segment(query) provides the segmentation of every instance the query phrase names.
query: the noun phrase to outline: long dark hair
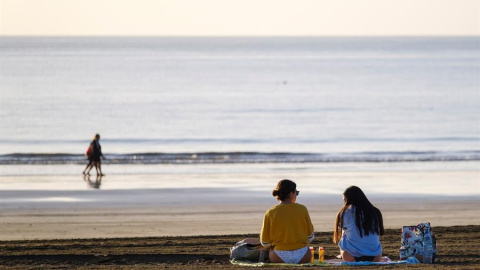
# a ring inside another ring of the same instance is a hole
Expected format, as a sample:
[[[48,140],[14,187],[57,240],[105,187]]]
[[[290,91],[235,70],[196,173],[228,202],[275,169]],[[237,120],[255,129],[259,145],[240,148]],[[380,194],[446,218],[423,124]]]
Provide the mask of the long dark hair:
[[[293,181],[286,179],[282,179],[284,180],[279,181],[276,188],[272,191],[272,195],[277,198],[277,200],[283,201],[287,199],[288,198],[290,193],[296,190],[296,185]]]
[[[373,234],[383,235],[385,234],[382,215],[379,209],[372,205],[360,188],[356,186],[349,186],[343,194],[345,199],[345,205],[340,210],[337,215],[335,223],[334,239],[334,243],[338,243],[340,241],[343,225],[343,219],[345,210],[350,207],[354,207],[355,211],[355,223],[361,237]]]

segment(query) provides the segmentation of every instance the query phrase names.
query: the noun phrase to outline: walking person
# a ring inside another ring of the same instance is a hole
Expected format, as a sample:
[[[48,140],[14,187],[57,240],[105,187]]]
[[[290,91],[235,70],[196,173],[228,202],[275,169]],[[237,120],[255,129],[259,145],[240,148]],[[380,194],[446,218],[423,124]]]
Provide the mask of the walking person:
[[[105,158],[103,155],[99,141],[100,141],[100,135],[96,134],[94,138],[90,144],[90,148],[87,152],[88,163],[86,167],[83,172],[84,175],[90,175],[90,171],[95,165],[97,176],[104,176],[101,169],[101,158]]]

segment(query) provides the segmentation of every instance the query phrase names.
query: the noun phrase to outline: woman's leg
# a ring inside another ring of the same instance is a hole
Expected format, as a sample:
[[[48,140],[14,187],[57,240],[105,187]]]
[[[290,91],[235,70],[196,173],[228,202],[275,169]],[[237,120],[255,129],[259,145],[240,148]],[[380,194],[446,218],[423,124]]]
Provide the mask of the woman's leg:
[[[269,253],[269,259],[271,263],[282,263],[284,262],[275,252],[273,248],[270,248]]]
[[[90,171],[93,169],[94,165],[93,161],[89,168],[87,172],[87,175],[90,175]]]
[[[372,261],[375,262],[381,262],[382,256],[382,254],[375,256],[374,260]]]
[[[89,161],[85,168],[83,172],[84,175],[89,172],[88,168],[89,170],[89,166],[91,170],[92,162],[89,158]],[[87,171],[88,169],[88,172]]]
[[[260,238],[248,238],[244,239],[244,242],[248,244],[257,245],[261,244],[260,243]]]
[[[98,165],[99,171],[101,176],[104,176],[103,172],[102,174],[101,165],[101,161],[98,161]]]
[[[97,175],[99,175],[99,164],[96,160],[94,163],[94,164],[96,171]]]
[[[349,253],[346,251],[342,251],[344,250],[340,249],[341,256],[343,261],[348,262],[355,262],[355,258]]]
[[[307,251],[304,256],[299,262],[300,263],[310,263],[311,261],[312,255],[310,249],[307,249]]]

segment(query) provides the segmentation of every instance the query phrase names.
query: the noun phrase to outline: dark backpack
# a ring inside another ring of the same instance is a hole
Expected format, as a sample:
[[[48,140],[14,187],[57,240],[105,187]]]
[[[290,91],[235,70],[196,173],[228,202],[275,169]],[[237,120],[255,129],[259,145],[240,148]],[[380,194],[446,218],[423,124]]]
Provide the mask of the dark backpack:
[[[230,259],[235,260],[240,260],[254,262],[269,262],[269,249],[264,247],[260,244],[248,244],[243,240],[238,242],[234,246],[230,248]]]

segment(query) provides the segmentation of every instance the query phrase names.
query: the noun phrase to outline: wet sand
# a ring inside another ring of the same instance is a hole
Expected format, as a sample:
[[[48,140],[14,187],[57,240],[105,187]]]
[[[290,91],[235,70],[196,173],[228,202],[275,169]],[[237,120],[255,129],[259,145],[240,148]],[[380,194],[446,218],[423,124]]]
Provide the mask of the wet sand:
[[[237,234],[233,235],[219,235],[171,237],[127,238],[94,239],[36,240],[14,241],[0,241],[0,268],[17,269],[165,269],[248,269],[249,267],[234,266],[229,261],[229,247],[239,240],[249,237],[258,237],[258,234]],[[480,269],[480,226],[471,226],[432,227],[438,239],[438,249],[437,262],[432,265],[399,265],[360,267],[365,269]],[[388,229],[385,236],[381,238],[384,250],[383,254],[393,260],[398,260],[398,250],[400,246],[400,229]],[[333,259],[338,253],[338,249],[332,242],[332,232],[317,232],[312,245],[316,247],[321,246],[325,247],[325,259]],[[352,269],[352,266],[329,266],[333,269]],[[276,267],[268,269],[292,269]]]
[[[99,186],[91,185],[95,178],[88,180],[80,176],[58,175],[7,176],[0,178],[0,240],[67,239],[90,238],[181,236],[259,233],[264,212],[278,202],[271,195],[271,190],[282,176],[296,180],[300,193],[298,203],[304,204],[309,210],[316,232],[331,231],[336,213],[343,203],[341,194],[344,188],[352,184],[361,186],[373,204],[382,211],[386,228],[396,228],[428,221],[434,226],[480,225],[480,190],[479,171],[473,168],[451,168],[444,171],[411,169],[408,164],[402,166],[409,169],[382,171],[377,167],[367,167],[367,171],[322,171],[318,168],[308,169],[288,164],[278,164],[254,165],[211,166],[181,166],[167,167],[165,173],[137,175],[110,175],[103,178]]]
[[[252,191],[244,192],[222,189],[168,189],[164,190],[109,191],[100,193],[104,201],[88,201],[88,196],[76,191],[62,193],[62,197],[54,197],[57,193],[34,191],[43,198],[50,198],[47,202],[29,201],[25,203],[12,204],[11,208],[5,207],[0,213],[0,240],[98,238],[180,236],[259,233],[263,216],[267,209],[276,203],[273,197],[264,197],[262,192],[256,193]],[[478,197],[450,197],[390,195],[388,196],[372,195],[370,200],[382,210],[386,228],[399,228],[405,225],[412,225],[427,221],[431,222],[432,226],[480,225],[479,202]],[[304,194],[298,201],[308,207],[316,231],[332,231],[335,215],[341,205],[337,195],[322,195],[321,200],[315,195]],[[67,198],[85,198],[85,202],[63,202]],[[14,194],[8,191],[9,196],[19,196],[26,193]],[[0,197],[8,197],[5,193],[0,191]]]

